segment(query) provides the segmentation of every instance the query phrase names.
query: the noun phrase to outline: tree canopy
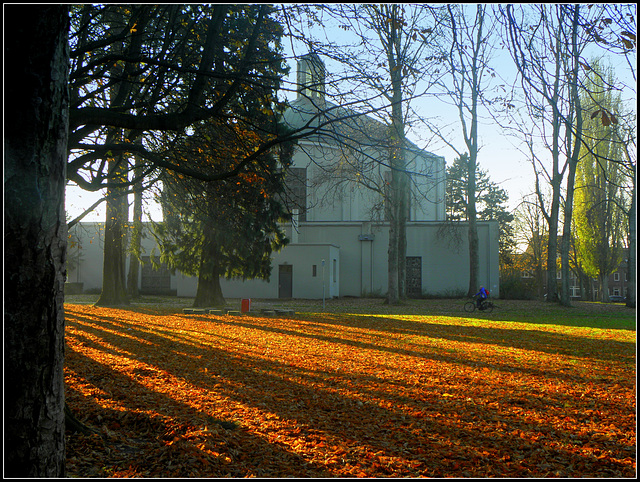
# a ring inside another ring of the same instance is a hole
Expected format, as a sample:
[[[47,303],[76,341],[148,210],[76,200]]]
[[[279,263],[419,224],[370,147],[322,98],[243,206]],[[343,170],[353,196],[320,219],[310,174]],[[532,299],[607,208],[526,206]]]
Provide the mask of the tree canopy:
[[[228,107],[235,102],[234,120],[251,127],[253,121],[238,106],[238,99],[246,99],[255,90],[276,90],[286,69],[276,40],[282,33],[282,26],[273,19],[274,7],[265,5],[119,5],[75,5],[72,10],[70,91],[71,95],[68,179],[82,188],[95,191],[109,185],[106,159],[120,153],[134,154],[146,160],[148,166],[142,175],[145,179],[158,167],[205,180],[214,180],[234,176],[280,141],[277,133],[237,162],[230,171],[204,173],[171,155],[172,143],[189,133],[190,126],[208,119],[229,120]],[[269,116],[279,105],[274,95],[262,107]],[[121,135],[107,137],[107,129],[120,129]],[[161,134],[164,142],[157,142]]]
[[[72,6],[72,17],[70,90],[71,94],[68,179],[86,190],[108,189],[102,295],[97,303],[107,305],[127,303],[124,270],[124,225],[127,219],[126,195],[130,186],[144,191],[168,171],[205,181],[217,181],[261,169],[260,158],[291,134],[279,129],[277,118],[283,107],[276,97],[282,78],[287,71],[280,44],[283,28],[274,18],[276,8],[266,5],[141,5],[133,6],[108,4]],[[232,125],[226,132],[236,137],[228,139],[222,134],[209,139],[209,151],[223,153],[228,142],[236,147],[231,160],[203,165],[191,160],[201,147],[187,140],[202,122],[220,129]],[[132,156],[137,158],[137,168],[133,170]],[[188,145],[193,152],[184,152]]]

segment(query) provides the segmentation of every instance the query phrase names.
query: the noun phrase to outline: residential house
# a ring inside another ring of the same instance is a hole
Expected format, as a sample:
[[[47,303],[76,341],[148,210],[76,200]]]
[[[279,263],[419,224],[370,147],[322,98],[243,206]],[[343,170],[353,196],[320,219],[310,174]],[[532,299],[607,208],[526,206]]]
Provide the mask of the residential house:
[[[616,270],[608,276],[608,296],[627,296],[628,282],[628,249],[626,249],[625,257]],[[573,300],[585,300],[589,298],[589,293],[584,293],[579,279],[575,272],[571,269],[570,273],[569,286],[570,298]],[[542,293],[546,293],[546,280],[547,272],[543,269],[539,277],[541,281],[538,280],[534,270],[523,270],[520,275],[523,281],[527,282],[530,286],[540,286]],[[602,300],[602,295],[599,291],[600,288],[598,279],[590,279],[591,298],[595,300]],[[556,276],[558,284],[558,290],[559,292],[562,278],[562,273],[558,267]],[[533,292],[530,295],[535,296]]]

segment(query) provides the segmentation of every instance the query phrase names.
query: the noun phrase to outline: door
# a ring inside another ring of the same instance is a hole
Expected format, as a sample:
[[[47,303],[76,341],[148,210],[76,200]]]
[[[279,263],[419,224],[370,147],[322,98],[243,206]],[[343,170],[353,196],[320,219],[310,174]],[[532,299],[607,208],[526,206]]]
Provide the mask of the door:
[[[279,265],[279,298],[283,298],[288,299],[292,298],[292,265]]]
[[[143,294],[167,294],[171,292],[171,273],[164,262],[156,269],[152,264],[149,257],[142,257],[141,287],[140,290]]]
[[[420,298],[422,295],[422,287],[421,283],[422,279],[422,257],[406,257],[406,293],[408,298]]]

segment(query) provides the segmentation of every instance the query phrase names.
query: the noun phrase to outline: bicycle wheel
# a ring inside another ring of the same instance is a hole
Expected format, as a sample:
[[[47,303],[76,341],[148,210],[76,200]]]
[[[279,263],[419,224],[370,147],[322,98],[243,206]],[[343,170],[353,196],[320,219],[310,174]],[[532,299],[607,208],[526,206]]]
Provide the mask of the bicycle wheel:
[[[491,302],[486,302],[484,305],[484,311],[488,313],[490,313],[493,311],[494,307],[493,303]]]
[[[476,305],[474,301],[470,301],[464,304],[464,310],[469,313],[474,311],[476,307]]]

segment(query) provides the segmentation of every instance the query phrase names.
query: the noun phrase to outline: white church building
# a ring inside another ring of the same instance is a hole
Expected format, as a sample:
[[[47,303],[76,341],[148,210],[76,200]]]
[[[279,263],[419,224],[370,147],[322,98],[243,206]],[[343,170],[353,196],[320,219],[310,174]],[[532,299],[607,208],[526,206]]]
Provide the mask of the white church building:
[[[293,128],[308,129],[307,135],[298,142],[289,174],[287,203],[294,214],[293,221],[283,226],[291,243],[272,256],[271,280],[221,280],[223,295],[227,298],[279,299],[298,298],[315,299],[348,296],[385,296],[388,285],[388,262],[389,226],[385,212],[385,190],[391,175],[385,141],[388,130],[381,122],[332,103],[325,98],[325,66],[315,54],[308,54],[298,61],[298,94],[285,114],[285,121]],[[406,230],[407,292],[410,297],[429,295],[457,295],[466,293],[469,281],[469,263],[467,223],[445,223],[445,160],[408,142],[405,151],[410,191]],[[70,230],[71,242],[68,254],[68,281],[86,292],[99,291],[102,281],[103,223],[79,223]],[[165,268],[157,270],[147,261],[140,271],[139,286],[142,293],[161,293],[189,297],[196,295],[197,279]],[[494,297],[499,296],[498,239],[498,222],[478,222],[480,264],[479,283],[490,289]],[[151,235],[143,238],[143,261],[157,249]]]

